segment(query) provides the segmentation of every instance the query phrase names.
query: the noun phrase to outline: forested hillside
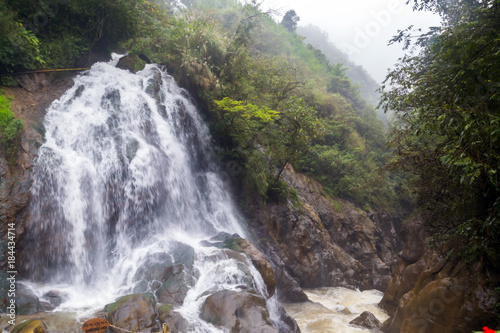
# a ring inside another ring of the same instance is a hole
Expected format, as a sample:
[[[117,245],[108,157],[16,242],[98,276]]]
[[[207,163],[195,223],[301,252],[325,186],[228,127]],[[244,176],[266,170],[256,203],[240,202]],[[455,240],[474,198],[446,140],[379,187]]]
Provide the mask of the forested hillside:
[[[327,33],[316,26],[308,24],[310,25],[297,27],[297,33],[302,36],[306,37],[305,42],[320,50],[332,64],[341,63],[346,69],[346,73],[352,82],[354,84],[359,86],[361,96],[368,102],[375,106],[378,105],[380,94],[376,91],[381,87],[367,72],[362,66],[354,64],[349,58],[349,56],[338,48],[330,41]],[[382,112],[380,115],[385,116]]]
[[[0,48],[1,72],[6,73],[35,69],[72,67],[84,63],[90,57],[110,51],[127,51],[145,56],[154,62],[164,64],[183,86],[195,94],[199,102],[205,106],[212,123],[213,137],[223,149],[222,161],[236,161],[244,170],[244,177],[240,177],[240,188],[253,195],[256,201],[276,200],[291,195],[279,178],[288,163],[322,181],[331,195],[347,198],[369,209],[380,207],[390,208],[397,198],[384,167],[390,155],[385,145],[386,141],[382,122],[378,120],[372,105],[365,102],[358,89],[348,78],[343,64],[332,62],[318,49],[304,43],[294,31],[272,20],[269,14],[261,11],[257,2],[244,4],[231,0],[185,2],[185,6],[159,5],[151,2],[130,0],[85,2],[85,6],[79,1],[57,1],[49,3],[27,0],[2,2],[2,32]],[[4,83],[12,82],[10,77],[2,76]]]

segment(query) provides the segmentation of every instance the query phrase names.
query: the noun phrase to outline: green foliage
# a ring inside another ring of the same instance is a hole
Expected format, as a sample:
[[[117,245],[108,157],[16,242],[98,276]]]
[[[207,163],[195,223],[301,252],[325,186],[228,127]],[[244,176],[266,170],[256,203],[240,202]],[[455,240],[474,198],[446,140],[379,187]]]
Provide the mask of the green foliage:
[[[0,72],[9,72],[48,67],[54,68],[71,67],[83,56],[92,52],[107,51],[131,39],[138,39],[152,33],[157,28],[158,20],[163,20],[165,14],[153,3],[141,0],[50,0],[5,0],[0,5]]]
[[[15,119],[14,115],[10,108],[10,99],[0,90],[0,142],[3,147],[5,158],[11,163],[14,161],[18,146],[20,137],[22,131],[23,123],[20,119]]]
[[[379,171],[385,162],[384,129],[376,119],[374,111],[360,98],[359,89],[348,80],[343,64],[331,64],[322,51],[304,43],[303,38],[294,33],[299,17],[292,11],[286,14],[282,24],[276,23],[267,12],[263,12],[256,1],[250,1],[245,4],[235,0],[184,0],[187,9],[179,9],[174,14],[172,2],[152,2],[141,0],[54,0],[49,3],[45,0],[7,0],[0,8],[6,19],[1,22],[6,28],[0,31],[0,40],[9,34],[25,36],[19,52],[24,53],[27,60],[10,64],[0,59],[0,64],[10,71],[44,67],[70,67],[84,55],[116,48],[146,55],[155,62],[165,64],[180,84],[194,94],[202,106],[206,107],[215,138],[224,150],[224,158],[244,164],[244,174],[238,179],[245,192],[263,199],[276,200],[294,196],[293,189],[285,188],[280,178],[287,165],[291,165],[320,179],[329,192],[357,201],[365,205],[377,205],[376,197],[385,198],[390,191],[385,171]],[[376,183],[380,189],[374,192],[367,184]],[[17,61],[21,56],[13,57],[8,54],[10,61]]]
[[[261,138],[267,134],[269,128],[278,117],[279,113],[266,107],[261,107],[242,101],[235,101],[227,97],[222,100],[213,102],[217,105],[222,119],[221,123],[223,131],[229,135],[234,140],[236,144],[244,149],[266,140]]]
[[[291,192],[282,187],[279,179],[287,164],[295,162],[300,151],[307,149],[309,142],[321,130],[313,109],[305,106],[303,100],[296,98],[291,98],[280,112],[275,111],[263,106],[254,105],[247,102],[235,101],[227,97],[222,100],[215,101],[221,120],[219,124],[219,136],[232,139],[230,146],[238,148],[239,158],[243,160],[248,178],[247,187],[252,184],[259,195],[265,197],[276,200],[283,195],[287,195]]]
[[[498,243],[491,240],[498,239],[499,235],[497,202],[500,195],[500,184],[498,176],[500,165],[500,114],[500,87],[494,80],[500,76],[500,19],[499,2],[491,0],[479,2],[415,1],[416,8],[429,8],[441,15],[444,21],[443,27],[418,38],[416,43],[423,48],[419,54],[405,57],[389,75],[387,81],[393,89],[384,92],[381,105],[386,109],[397,110],[397,122],[392,134],[392,142],[397,154],[394,164],[404,169],[412,175],[412,186],[416,189],[418,202],[427,219],[427,224],[433,232],[447,239],[460,239],[465,248],[459,251],[484,258],[491,258],[491,251],[498,249]],[[404,41],[407,48],[411,31],[405,30],[395,37],[394,41]]]
[[[30,31],[25,29],[22,23],[16,21],[16,16],[14,12],[8,8],[4,2],[0,2],[0,73],[13,72],[22,69],[32,69],[44,63],[40,55],[40,43],[37,37]]]
[[[285,105],[280,114],[280,119],[276,121],[276,126],[271,134],[272,138],[269,146],[269,150],[278,171],[276,178],[277,182],[281,174],[289,163],[294,164],[296,163],[301,153],[305,153],[308,149],[310,142],[315,138],[322,135],[323,129],[321,124],[316,116],[316,111],[305,104],[304,100],[296,97],[291,97]]]
[[[204,2],[194,1],[189,4],[189,12],[176,16],[160,49],[152,58],[160,55],[160,61],[166,62],[181,83],[199,96],[205,105],[210,106],[215,99],[214,136],[225,149],[225,158],[244,166],[245,175],[240,180],[244,189],[272,201],[286,192],[280,190],[280,176],[289,163],[321,180],[330,193],[354,200],[367,207],[377,205],[389,208],[394,195],[386,170],[381,168],[387,159],[384,129],[373,110],[360,98],[359,89],[349,81],[341,64],[331,65],[320,50],[304,44],[302,39],[273,21],[254,4],[242,6],[234,2],[220,1]],[[268,115],[271,110],[278,112],[270,121],[259,116],[258,111]],[[337,175],[332,163],[347,167]],[[310,142],[317,144],[311,150]]]
[[[0,85],[3,86],[10,87],[14,87],[19,86],[19,82],[12,76],[6,75],[2,75],[4,76],[0,76]]]

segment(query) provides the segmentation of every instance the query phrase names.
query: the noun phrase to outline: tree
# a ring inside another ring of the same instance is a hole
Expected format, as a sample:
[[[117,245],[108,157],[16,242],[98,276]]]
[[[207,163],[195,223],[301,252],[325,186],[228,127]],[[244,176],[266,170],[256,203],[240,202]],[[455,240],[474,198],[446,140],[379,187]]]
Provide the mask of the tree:
[[[395,147],[396,157],[395,164],[413,174],[413,183],[418,195],[418,204],[427,217],[427,224],[436,232],[453,237],[461,237],[468,249],[476,248],[475,255],[482,255],[495,263],[492,249],[499,247],[500,225],[500,180],[497,173],[500,168],[500,87],[496,81],[500,74],[500,4],[499,0],[477,1],[415,1],[415,9],[430,9],[440,14],[444,22],[442,27],[433,29],[427,34],[416,36],[416,44],[423,47],[419,54],[405,56],[384,81],[393,89],[384,91],[381,104],[384,109],[396,111],[398,125],[393,132],[391,143]],[[411,29],[407,29],[395,37],[393,41],[403,41],[407,48],[413,38]]]
[[[294,10],[290,10],[288,11],[287,11],[282,20],[281,23],[287,30],[291,32],[295,32],[297,25],[297,24],[300,20],[300,18],[296,13]]]

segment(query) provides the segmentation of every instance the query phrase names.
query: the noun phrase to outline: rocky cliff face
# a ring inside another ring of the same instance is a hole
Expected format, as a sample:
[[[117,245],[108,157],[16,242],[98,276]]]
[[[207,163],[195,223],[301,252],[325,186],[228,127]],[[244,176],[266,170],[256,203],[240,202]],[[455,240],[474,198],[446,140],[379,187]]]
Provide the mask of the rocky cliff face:
[[[299,302],[307,299],[300,288],[308,288],[326,286],[338,286],[367,289],[375,288],[384,291],[392,274],[391,268],[395,263],[395,254],[398,248],[396,222],[386,214],[366,213],[345,200],[335,200],[327,196],[319,183],[288,168],[282,178],[297,191],[299,203],[271,204],[255,209],[249,213],[251,219],[250,223],[256,235],[256,243],[274,266],[278,282],[277,286],[279,298],[285,302]]]
[[[71,76],[67,74],[59,75],[38,73],[19,76],[17,78],[21,84],[21,88],[4,88],[5,92],[13,98],[12,105],[12,110],[16,117],[23,120],[24,124],[20,144],[14,164],[9,164],[5,158],[3,152],[0,156],[0,223],[2,234],[5,234],[7,223],[16,223],[17,235],[21,236],[24,230],[25,209],[29,200],[31,181],[31,173],[34,161],[37,155],[37,151],[43,141],[44,129],[42,124],[46,109],[52,101],[60,97],[72,84]]]
[[[426,333],[470,332],[480,330],[485,326],[493,324],[496,319],[496,314],[491,310],[500,300],[493,286],[499,282],[499,272],[488,271],[482,263],[473,263],[468,266],[462,262],[451,260],[446,260],[444,255],[429,247],[422,223],[417,219],[413,219],[405,223],[402,233],[404,244],[397,267],[380,304],[391,316],[383,325],[383,332]]]
[[[15,223],[16,229],[16,242],[18,242],[24,231],[24,221],[26,217],[26,208],[29,201],[31,182],[31,172],[38,148],[42,144],[44,131],[42,123],[45,111],[52,101],[61,96],[71,85],[71,78],[67,75],[31,74],[18,77],[21,88],[3,88],[7,95],[13,97],[12,110],[17,118],[22,119],[24,123],[19,150],[14,163],[10,163],[5,159],[3,151],[0,152],[0,227],[2,235],[6,235],[8,223]],[[0,286],[2,290],[0,302],[3,309],[6,295],[5,291],[7,287],[6,280],[3,276],[7,270],[2,267],[0,275],[2,282]],[[16,249],[18,255],[17,260],[22,260],[19,256],[19,249]],[[6,264],[4,259],[1,264]]]
[[[23,119],[24,125],[21,140],[21,146],[17,153],[15,164],[9,164],[1,153],[0,158],[0,218],[2,228],[8,223],[18,222],[23,220],[24,209],[28,203],[31,180],[30,176],[33,162],[37,155],[37,151],[43,140],[44,130],[42,124],[46,109],[52,101],[61,96],[72,84],[71,77],[67,75],[55,75],[39,73],[19,76],[18,79],[21,84],[21,88],[3,88],[8,95],[13,97],[12,110],[17,118]],[[17,227],[23,228],[20,222]]]

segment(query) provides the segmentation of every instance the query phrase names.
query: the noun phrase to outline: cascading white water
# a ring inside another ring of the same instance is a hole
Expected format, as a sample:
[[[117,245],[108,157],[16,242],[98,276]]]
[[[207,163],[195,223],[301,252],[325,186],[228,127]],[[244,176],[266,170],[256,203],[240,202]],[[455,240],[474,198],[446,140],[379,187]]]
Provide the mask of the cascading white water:
[[[263,290],[261,278],[250,263],[242,268],[241,263],[226,256],[217,248],[200,246],[199,241],[223,232],[245,236],[245,231],[227,193],[217,166],[212,160],[208,130],[185,92],[176,85],[173,79],[156,65],[147,65],[144,70],[136,74],[116,68],[117,57],[112,62],[95,64],[92,69],[76,78],[74,86],[49,108],[45,119],[46,141],[40,150],[33,176],[32,196],[29,221],[25,251],[32,254],[25,262],[25,268],[40,293],[55,288],[67,294],[69,299],[59,307],[64,310],[95,309],[139,287],[142,264],[158,260],[177,261],[173,252],[185,243],[195,250],[194,268],[200,276],[189,291],[179,312],[195,326],[195,332],[217,332],[216,328],[197,319],[197,313],[207,291],[235,290],[243,284],[252,283],[257,290]],[[150,282],[142,291],[151,291]]]

